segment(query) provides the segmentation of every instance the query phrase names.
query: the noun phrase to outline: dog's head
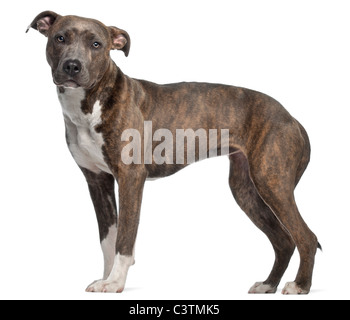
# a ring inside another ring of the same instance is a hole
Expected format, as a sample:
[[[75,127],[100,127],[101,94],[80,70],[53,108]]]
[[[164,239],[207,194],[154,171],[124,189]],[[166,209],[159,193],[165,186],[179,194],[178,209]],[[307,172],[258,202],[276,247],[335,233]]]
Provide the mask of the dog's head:
[[[127,32],[116,27],[108,27],[96,20],[73,16],[62,16],[50,11],[46,11],[39,14],[30,25],[27,31],[31,27],[37,30],[48,38],[46,53],[48,62],[52,70],[53,80],[56,85],[73,88],[82,87],[86,89],[91,88],[101,79],[107,70],[111,62],[109,51],[115,49],[122,50],[127,57],[130,49],[130,38]]]

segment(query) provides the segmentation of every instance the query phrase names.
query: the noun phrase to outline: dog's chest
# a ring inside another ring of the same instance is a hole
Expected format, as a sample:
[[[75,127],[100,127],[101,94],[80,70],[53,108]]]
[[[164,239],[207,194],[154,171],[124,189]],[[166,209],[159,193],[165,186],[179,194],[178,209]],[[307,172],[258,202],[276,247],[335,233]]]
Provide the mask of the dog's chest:
[[[69,149],[73,157],[79,166],[87,169],[96,173],[103,171],[111,173],[104,159],[102,151],[102,147],[104,144],[103,137],[101,133],[96,132],[96,128],[101,122],[101,106],[98,100],[96,101],[93,107],[92,113],[84,114],[81,108],[81,103],[85,97],[85,91],[82,89],[69,89],[65,88],[64,93],[58,92],[59,99],[61,103],[66,127],[66,136]]]

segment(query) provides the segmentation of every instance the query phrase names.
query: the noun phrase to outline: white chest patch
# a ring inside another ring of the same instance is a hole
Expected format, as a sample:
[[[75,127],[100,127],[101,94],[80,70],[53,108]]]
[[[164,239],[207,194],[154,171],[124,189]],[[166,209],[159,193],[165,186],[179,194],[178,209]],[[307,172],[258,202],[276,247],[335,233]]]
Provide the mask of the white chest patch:
[[[84,114],[81,109],[81,103],[85,97],[85,90],[81,88],[74,89],[66,88],[64,93],[58,92],[58,96],[61,103],[66,127],[66,132],[68,141],[68,145],[71,153],[78,165],[91,171],[97,173],[104,171],[111,174],[111,172],[104,160],[102,152],[102,147],[104,143],[103,138],[101,133],[96,132],[95,127],[101,123],[101,106],[98,100],[94,103],[92,114]]]

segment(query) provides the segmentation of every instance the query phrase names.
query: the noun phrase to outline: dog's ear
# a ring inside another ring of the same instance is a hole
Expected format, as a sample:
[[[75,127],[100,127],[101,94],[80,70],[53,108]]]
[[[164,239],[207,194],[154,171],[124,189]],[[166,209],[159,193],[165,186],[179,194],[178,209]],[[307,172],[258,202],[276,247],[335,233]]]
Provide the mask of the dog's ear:
[[[55,22],[60,15],[54,12],[50,11],[45,11],[36,16],[35,18],[31,24],[29,26],[26,32],[28,32],[30,28],[37,30],[41,33],[47,37],[48,36],[48,32],[51,27]]]
[[[116,27],[108,27],[112,40],[112,49],[122,50],[124,52],[125,56],[128,56],[130,48],[131,43],[130,42],[130,37],[127,32],[123,30]]]

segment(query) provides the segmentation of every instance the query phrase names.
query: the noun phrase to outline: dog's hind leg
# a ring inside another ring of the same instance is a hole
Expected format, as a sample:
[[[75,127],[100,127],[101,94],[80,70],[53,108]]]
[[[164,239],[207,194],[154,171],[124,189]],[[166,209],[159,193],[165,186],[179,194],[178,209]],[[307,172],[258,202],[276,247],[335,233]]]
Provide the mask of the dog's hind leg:
[[[310,290],[312,282],[312,276],[316,251],[319,245],[316,237],[301,217],[296,204],[294,196],[294,192],[295,186],[302,174],[307,164],[310,152],[309,143],[299,125],[294,121],[290,121],[285,123],[281,123],[281,127],[276,124],[273,131],[272,130],[263,135],[260,141],[264,142],[254,149],[248,154],[250,174],[256,188],[260,196],[287,230],[293,239],[298,249],[300,257],[300,265],[295,281],[287,284],[281,293],[288,294],[307,294]]]
[[[229,184],[234,197],[240,207],[248,216],[256,226],[264,232],[271,242],[275,252],[275,262],[268,278],[263,282],[256,282],[248,293],[275,293],[282,277],[287,267],[295,249],[295,245],[289,234],[280,223],[274,214],[261,198],[256,189],[250,177],[249,166],[246,156],[240,151],[229,156],[230,160],[230,169]]]

